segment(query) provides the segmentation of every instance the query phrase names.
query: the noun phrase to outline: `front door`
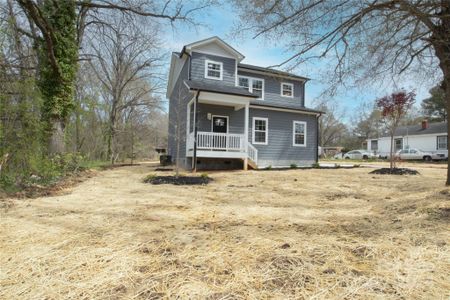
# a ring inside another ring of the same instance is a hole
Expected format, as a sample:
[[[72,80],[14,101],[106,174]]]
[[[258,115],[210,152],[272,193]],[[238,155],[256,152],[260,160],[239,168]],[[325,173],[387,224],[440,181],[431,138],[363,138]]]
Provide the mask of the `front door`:
[[[219,116],[213,116],[212,119],[212,131],[214,132],[223,133],[227,133],[228,129],[228,119],[227,117]]]
[[[226,134],[228,131],[228,118],[224,116],[213,116],[212,119],[212,132],[219,133],[224,133]],[[219,135],[217,136],[213,136],[212,138],[213,148],[216,150],[223,150],[227,149],[227,143],[228,145],[227,137],[226,135]]]

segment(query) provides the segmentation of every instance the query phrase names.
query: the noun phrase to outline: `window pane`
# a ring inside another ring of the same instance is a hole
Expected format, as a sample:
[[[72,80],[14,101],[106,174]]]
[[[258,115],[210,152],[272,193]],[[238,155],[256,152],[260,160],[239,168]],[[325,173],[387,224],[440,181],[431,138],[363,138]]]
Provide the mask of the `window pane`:
[[[304,124],[300,123],[295,123],[295,133],[300,133],[304,134]]]
[[[282,87],[282,94],[285,96],[292,96],[292,86],[290,85],[283,84]]]
[[[303,145],[304,143],[304,134],[295,134],[295,144],[299,145]]]
[[[220,78],[220,72],[211,70],[208,70],[208,76],[211,77],[215,77]]]
[[[255,80],[257,79],[253,80],[252,85],[253,89],[256,90],[254,89],[258,90],[262,90],[262,88],[263,84],[261,80]]]
[[[264,131],[266,128],[266,122],[263,120],[255,120],[255,130],[260,130]]]
[[[265,137],[266,137],[266,133],[263,131],[255,131],[255,142],[261,143],[265,143],[266,142]]]
[[[439,136],[437,137],[438,141],[438,145],[437,146],[438,150],[447,150],[447,136]]]
[[[208,68],[212,70],[220,70],[220,64],[210,63],[208,63]]]
[[[208,77],[211,77],[220,78],[221,72],[221,66],[220,64],[212,63],[208,63],[207,66],[207,73]]]
[[[374,150],[378,150],[378,141],[376,140],[372,140],[371,143],[371,149]]]
[[[247,78],[241,78],[243,77],[239,78],[239,86],[248,88],[249,86],[249,79]]]

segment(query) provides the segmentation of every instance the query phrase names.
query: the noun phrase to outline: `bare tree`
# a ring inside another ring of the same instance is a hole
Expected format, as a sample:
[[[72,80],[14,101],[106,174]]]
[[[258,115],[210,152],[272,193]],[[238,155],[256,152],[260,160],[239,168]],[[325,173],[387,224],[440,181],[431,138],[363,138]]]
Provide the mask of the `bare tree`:
[[[254,32],[254,37],[264,36],[268,38],[274,38],[278,41],[286,40],[285,48],[294,54],[277,66],[288,65],[292,68],[312,59],[333,59],[334,67],[330,77],[330,82],[333,87],[351,81],[358,83],[369,82],[392,75],[390,79],[420,71],[425,72],[430,77],[436,77],[436,70],[441,70],[444,82],[447,113],[450,108],[450,0],[344,0],[340,1],[330,0],[288,0],[270,1],[258,0],[242,1],[234,0],[241,20],[240,28]],[[447,185],[450,185],[450,166],[447,175]]]
[[[133,22],[133,18],[118,15],[105,26],[100,27],[98,34],[90,42],[93,53],[91,62],[92,68],[103,88],[102,97],[109,107],[108,144],[107,155],[113,164],[118,157],[116,141],[117,133],[117,123],[122,117],[123,112],[134,107],[144,106],[148,107],[158,105],[159,99],[154,94],[160,90],[162,86],[158,80],[160,76],[160,69],[162,62],[158,38],[159,26],[150,27],[148,32]]]
[[[328,104],[322,103],[317,106],[318,110],[325,112],[325,113],[319,120],[319,126],[320,146],[324,147],[329,146],[342,146],[340,144],[347,133],[347,127],[342,121],[343,117],[343,113],[339,109],[337,105],[333,104]]]

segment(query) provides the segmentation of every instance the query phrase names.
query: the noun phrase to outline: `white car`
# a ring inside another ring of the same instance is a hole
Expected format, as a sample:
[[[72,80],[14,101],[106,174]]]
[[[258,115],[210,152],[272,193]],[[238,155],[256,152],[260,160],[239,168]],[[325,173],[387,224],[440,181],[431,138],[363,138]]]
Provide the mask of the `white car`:
[[[344,159],[367,159],[376,157],[374,154],[366,150],[353,150],[344,154]]]
[[[420,160],[431,161],[432,159],[432,153],[413,148],[409,149],[406,149],[397,151],[395,155],[396,158],[400,158],[402,160]]]

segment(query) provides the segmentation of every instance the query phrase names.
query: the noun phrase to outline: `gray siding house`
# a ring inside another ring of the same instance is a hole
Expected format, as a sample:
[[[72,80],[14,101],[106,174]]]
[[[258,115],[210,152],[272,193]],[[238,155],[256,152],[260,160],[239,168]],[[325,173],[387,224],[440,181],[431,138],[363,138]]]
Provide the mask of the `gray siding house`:
[[[169,103],[169,134],[168,151],[174,161],[178,160],[179,164],[186,169],[221,169],[242,168],[287,167],[293,164],[300,166],[309,166],[318,160],[318,120],[322,112],[305,107],[305,85],[308,79],[294,74],[241,63],[245,56],[217,37],[213,37],[186,45],[181,52],[172,52],[167,92]]]

